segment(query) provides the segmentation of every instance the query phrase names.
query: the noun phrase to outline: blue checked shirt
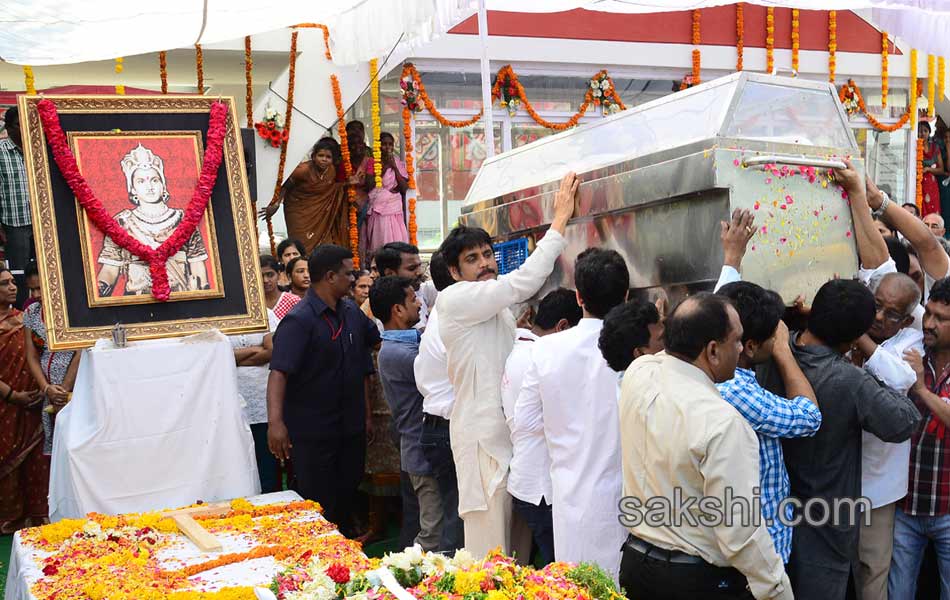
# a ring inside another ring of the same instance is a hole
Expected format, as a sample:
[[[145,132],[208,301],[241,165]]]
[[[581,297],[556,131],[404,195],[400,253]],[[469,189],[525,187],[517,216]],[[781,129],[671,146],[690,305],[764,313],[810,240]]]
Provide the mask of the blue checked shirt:
[[[823,419],[819,407],[801,395],[790,400],[776,395],[759,386],[754,371],[737,368],[734,379],[717,385],[721,396],[746,419],[757,434],[759,441],[761,512],[778,554],[788,563],[792,540],[792,529],[777,519],[779,505],[790,493],[789,477],[784,463],[781,438],[812,437],[818,430]],[[785,510],[787,520],[793,519],[792,506],[786,505]]]
[[[9,139],[2,139],[0,143],[0,223],[12,227],[31,226],[31,220],[26,170],[22,153]]]

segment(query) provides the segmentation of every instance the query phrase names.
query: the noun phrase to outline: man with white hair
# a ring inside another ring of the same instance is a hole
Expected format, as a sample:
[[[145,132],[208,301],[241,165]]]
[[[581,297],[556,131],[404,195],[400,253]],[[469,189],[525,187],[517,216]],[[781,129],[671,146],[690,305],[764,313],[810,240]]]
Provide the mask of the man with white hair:
[[[931,213],[924,217],[923,221],[937,238],[942,238],[946,235],[945,220],[941,215],[936,213]]]

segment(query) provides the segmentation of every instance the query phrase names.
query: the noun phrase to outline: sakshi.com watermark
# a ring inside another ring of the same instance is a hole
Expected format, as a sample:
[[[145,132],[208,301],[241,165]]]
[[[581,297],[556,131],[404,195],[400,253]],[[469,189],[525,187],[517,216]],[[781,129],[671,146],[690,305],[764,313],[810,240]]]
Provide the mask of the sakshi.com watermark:
[[[763,518],[760,488],[755,487],[751,498],[735,494],[731,487],[726,487],[721,498],[713,496],[698,497],[684,495],[682,488],[674,488],[673,496],[655,496],[645,500],[632,496],[626,496],[621,499],[618,506],[620,513],[618,518],[622,526],[629,528],[644,525],[652,527],[714,527],[727,526],[757,527],[763,525],[770,527],[777,521],[789,527],[794,527],[803,524],[813,527],[853,527],[862,521],[870,526],[871,501],[864,497],[853,498],[847,497],[830,499],[812,498],[805,501],[791,496],[782,500],[778,505],[775,518]]]

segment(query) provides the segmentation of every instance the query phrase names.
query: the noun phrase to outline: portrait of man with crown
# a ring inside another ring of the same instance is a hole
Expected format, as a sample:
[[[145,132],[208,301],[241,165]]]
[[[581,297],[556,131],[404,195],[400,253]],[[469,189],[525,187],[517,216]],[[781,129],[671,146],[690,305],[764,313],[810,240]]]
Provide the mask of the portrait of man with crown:
[[[200,138],[186,134],[147,136],[117,134],[108,136],[82,136],[71,139],[82,174],[100,198],[118,225],[140,243],[156,248],[172,235],[182,220],[200,170]],[[151,276],[148,262],[140,259],[83,219],[84,238],[88,241],[86,262],[94,271],[94,284],[89,291],[93,304],[109,303],[151,302]],[[213,227],[209,210],[202,223],[180,250],[166,262],[172,300],[220,294],[212,258]]]

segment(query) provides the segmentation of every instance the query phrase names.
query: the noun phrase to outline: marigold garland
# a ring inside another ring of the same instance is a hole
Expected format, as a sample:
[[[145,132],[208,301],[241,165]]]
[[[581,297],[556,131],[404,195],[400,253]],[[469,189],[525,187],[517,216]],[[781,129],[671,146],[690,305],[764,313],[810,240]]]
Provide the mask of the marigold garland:
[[[408,104],[404,103],[402,113],[403,126],[402,131],[404,140],[405,158],[407,173],[407,192],[409,219],[408,223],[409,243],[418,246],[417,233],[417,224],[415,211],[416,207],[417,186],[414,174],[414,149],[412,141],[412,128],[411,121],[413,113],[409,108]],[[404,81],[407,77],[411,77],[416,68],[410,63],[405,63],[399,80]]]
[[[767,74],[772,74],[774,70],[774,8],[767,8],[766,29],[766,60],[767,58],[766,71]]]
[[[888,33],[882,30],[881,75],[882,107],[886,109],[889,89],[888,59],[889,51],[889,44]]]
[[[853,80],[849,80],[847,85],[843,86],[839,92],[839,100],[845,105],[849,90],[853,93],[857,102],[858,108],[868,121],[876,130],[890,132],[897,131],[906,125],[915,112],[910,108],[900,117],[898,121],[892,124],[886,124],[882,123],[869,113],[859,87]]]
[[[793,74],[797,76],[799,69],[800,32],[800,13],[799,9],[792,9],[792,27],[791,34],[792,56],[792,66]]]
[[[922,187],[923,175],[924,143],[923,139],[917,138],[917,155],[916,178],[916,204],[919,212],[922,212],[923,202],[923,191]]]
[[[458,121],[449,120],[440,113],[428,95],[419,73],[410,62],[405,65],[409,68],[409,74],[412,78],[417,92],[418,98],[422,100],[425,107],[429,112],[441,125],[454,128],[461,128],[470,126],[479,121],[483,113],[482,109],[475,115],[471,119]],[[501,74],[499,70],[499,79]],[[496,80],[496,86],[498,85]]]
[[[946,99],[945,76],[946,65],[945,64],[945,58],[941,55],[937,60],[937,95],[941,102]]]
[[[744,37],[744,3],[740,3],[735,4],[736,18],[736,31],[737,41],[736,45],[737,55],[736,71],[743,71]]]
[[[198,93],[204,95],[204,84],[203,61],[203,52],[200,44],[195,44],[196,56],[196,63],[197,85]]]
[[[837,39],[837,24],[836,11],[833,10],[828,13],[828,27],[829,35],[828,48],[829,56],[828,60],[829,76],[829,82],[835,83],[836,63]]]
[[[697,47],[701,44],[701,11],[697,9],[692,10],[692,44]],[[693,49],[692,54],[692,73],[693,85],[697,85],[701,83],[700,75],[701,63],[701,53],[698,47]]]
[[[186,577],[191,577],[199,573],[207,571],[227,565],[270,556],[277,558],[279,560],[284,559],[290,556],[291,550],[284,546],[261,546],[246,552],[226,554],[222,555],[215,559],[192,565],[186,566],[178,571]]]
[[[369,68],[370,72],[371,112],[373,143],[372,150],[374,161],[374,175],[376,187],[382,188],[382,166],[381,143],[380,137],[381,133],[379,93],[378,68],[378,60],[374,58],[370,62]]]
[[[927,87],[928,109],[928,117],[933,118],[935,115],[935,89],[936,85],[935,76],[935,56],[931,54],[928,54],[928,80]]]
[[[332,91],[338,119],[337,123],[340,139],[342,162],[345,176],[348,180],[353,173],[346,129],[345,117],[339,81],[334,73],[331,77]],[[356,200],[356,191],[353,186],[347,185],[347,196],[349,208],[349,228],[350,248],[353,254],[354,267],[359,269],[359,236]]]
[[[117,74],[121,74],[124,69],[124,58],[122,57],[115,58],[114,71]],[[117,95],[125,95],[125,86],[122,84],[115,84],[115,91]]]
[[[22,68],[24,74],[25,86],[27,95],[34,95],[38,92],[35,87],[35,79],[33,70],[31,66],[26,66],[25,64]]]
[[[295,67],[297,55],[297,39],[298,33],[295,29],[291,34],[291,40],[289,54],[289,72],[284,129],[287,135],[282,140],[275,188],[269,206],[278,202],[284,181],[284,172],[292,118],[294,101],[295,79],[296,72]],[[277,256],[276,245],[273,231],[272,218],[266,218],[269,239],[272,255]]]
[[[918,98],[920,91],[918,87],[917,71],[918,59],[918,51],[915,49],[911,49],[910,54],[910,76],[910,112],[916,119],[918,103]]]
[[[253,83],[252,74],[253,62],[252,55],[251,36],[245,36],[245,73],[246,87],[245,94],[247,127],[250,128],[254,127],[253,112]]]
[[[168,94],[168,85],[167,62],[167,52],[162,50],[159,54],[160,80],[161,80],[161,94]]]
[[[323,33],[323,37],[325,48],[325,59],[332,61],[332,56],[329,45],[329,31],[327,26],[323,24],[313,23],[303,23],[292,26],[295,28],[308,28],[321,29]]]

